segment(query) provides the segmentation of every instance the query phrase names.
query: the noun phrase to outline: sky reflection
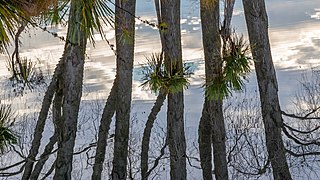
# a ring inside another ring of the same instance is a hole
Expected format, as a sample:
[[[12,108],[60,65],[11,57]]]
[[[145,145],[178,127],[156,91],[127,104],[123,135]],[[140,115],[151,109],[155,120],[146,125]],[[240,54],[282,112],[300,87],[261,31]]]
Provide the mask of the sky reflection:
[[[307,0],[303,1],[297,0],[266,0],[270,26],[269,33],[274,63],[277,71],[279,82],[280,94],[292,92],[292,85],[297,84],[299,77],[299,72],[319,65],[320,59],[320,1]],[[106,42],[101,39],[100,35],[95,35],[96,45],[89,45],[87,49],[87,55],[84,85],[84,90],[101,94],[106,98],[111,87],[115,74],[115,56],[108,46]],[[199,65],[192,79],[191,84],[198,87],[198,91],[202,93],[200,86],[204,82],[203,53],[201,31],[199,13],[199,2],[195,0],[182,0],[181,21],[182,40],[183,50],[183,60],[193,61]],[[26,56],[32,59],[39,59],[42,63],[40,65],[53,71],[55,65],[63,53],[64,43],[46,33],[39,30],[32,29],[21,38],[22,43],[21,56]],[[146,62],[145,57],[155,53],[160,52],[161,48],[159,39],[158,30],[144,24],[137,20],[136,25],[136,37],[135,62],[136,72],[139,69],[140,65]],[[137,1],[137,16],[152,22],[156,22],[156,18],[154,10],[154,5],[152,0]],[[238,33],[246,35],[246,28],[242,5],[241,1],[236,1],[233,22],[233,26]],[[141,82],[135,76],[133,98],[137,100],[154,98],[154,95],[147,91],[145,91],[139,86]],[[5,60],[5,56],[1,55],[0,80],[3,81],[10,75],[6,69]],[[108,28],[106,32],[106,36],[111,43],[115,44],[114,35],[114,30]],[[62,26],[58,26],[51,29],[62,36],[66,36],[66,28]],[[256,82],[253,75],[247,86],[251,88],[256,88]],[[288,104],[287,98],[281,98],[283,104]],[[295,74],[297,76],[290,77]]]

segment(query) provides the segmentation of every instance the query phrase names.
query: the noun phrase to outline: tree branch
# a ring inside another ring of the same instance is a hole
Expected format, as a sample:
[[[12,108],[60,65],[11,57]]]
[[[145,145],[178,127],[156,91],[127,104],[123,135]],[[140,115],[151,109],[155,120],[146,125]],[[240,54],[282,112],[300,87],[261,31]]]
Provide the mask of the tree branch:
[[[320,107],[318,107],[312,110],[312,111],[308,113],[304,116],[298,116],[294,114],[290,114],[285,112],[286,111],[281,111],[282,114],[288,117],[295,118],[295,119],[308,120],[320,120],[320,117],[309,117],[310,115],[314,113],[320,109]]]

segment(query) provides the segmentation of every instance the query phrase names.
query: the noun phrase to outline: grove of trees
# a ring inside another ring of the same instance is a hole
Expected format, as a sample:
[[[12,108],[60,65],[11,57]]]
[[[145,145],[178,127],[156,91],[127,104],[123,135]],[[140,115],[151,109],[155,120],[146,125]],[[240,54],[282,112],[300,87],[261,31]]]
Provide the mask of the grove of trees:
[[[213,179],[224,180],[236,178],[258,178],[265,175],[276,180],[291,180],[295,162],[312,163],[314,167],[318,166],[320,152],[319,145],[320,76],[315,69],[312,84],[306,79],[301,84],[301,93],[295,98],[297,111],[293,113],[284,112],[280,107],[276,71],[273,63],[268,32],[268,18],[265,0],[242,0],[248,35],[248,41],[232,29],[231,22],[235,0],[199,0],[200,13],[205,70],[203,105],[198,128],[198,137],[194,137],[194,148],[197,152],[196,157],[191,157],[188,152],[189,146],[186,136],[185,123],[184,91],[189,86],[190,67],[183,62],[180,21],[181,5],[180,0],[154,0],[157,18],[157,24],[136,15],[136,0],[32,0],[28,1],[10,0],[0,0],[0,33],[1,53],[10,55],[12,79],[21,82],[29,88],[42,79],[30,79],[27,65],[19,55],[19,39],[26,28],[39,28],[64,42],[64,51],[46,88],[33,130],[26,156],[18,150],[20,135],[15,133],[13,112],[9,105],[0,105],[0,158],[5,158],[8,153],[18,154],[21,160],[10,164],[0,164],[0,177],[26,179],[77,179],[73,175],[76,154],[86,154],[86,158],[79,160],[86,163],[89,170],[91,179],[151,179],[157,177],[165,180],[164,172],[170,172],[169,179],[178,180],[188,179],[188,166],[200,169],[202,179],[209,180]],[[105,50],[113,52],[116,62],[115,78],[109,95],[99,117],[97,130],[92,143],[79,152],[75,150],[80,121],[80,106],[82,102],[85,64],[87,47],[89,43],[95,44],[94,34],[100,34],[102,39],[107,42]],[[150,90],[157,95],[154,105],[151,109],[143,127],[143,135],[136,143],[137,153],[131,145],[134,114],[132,110],[132,99],[136,20],[152,28],[156,28],[159,33],[162,48],[146,58],[147,62],[143,67],[144,74],[142,86]],[[253,107],[247,102],[252,101],[252,97],[239,104],[232,96],[235,92],[245,90],[245,79],[251,71],[250,64],[254,64],[258,85],[258,94]],[[159,152],[155,153],[154,138],[155,128],[161,107],[166,109],[166,128],[162,129],[164,135]],[[67,19],[67,33],[65,37],[51,31],[42,23],[61,24],[63,19]],[[115,28],[115,45],[111,44],[105,35],[105,26]],[[45,141],[44,135],[51,122],[53,131],[52,136]],[[10,54],[7,47],[14,45],[14,52]],[[161,163],[168,164],[169,169],[160,168]],[[107,158],[112,158],[111,165]]]

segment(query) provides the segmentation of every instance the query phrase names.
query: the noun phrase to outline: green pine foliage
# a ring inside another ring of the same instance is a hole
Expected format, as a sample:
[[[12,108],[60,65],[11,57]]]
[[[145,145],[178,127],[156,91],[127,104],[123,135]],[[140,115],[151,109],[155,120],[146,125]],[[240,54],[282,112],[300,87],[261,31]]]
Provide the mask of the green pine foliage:
[[[246,76],[250,71],[250,59],[251,61],[250,53],[250,49],[249,45],[243,38],[243,36],[238,37],[235,33],[230,37],[224,42],[222,52],[222,72],[219,76],[214,78],[210,80],[204,85],[205,89],[205,94],[208,98],[213,99],[221,99],[226,98],[232,95],[232,91],[241,91],[244,87],[244,80],[246,80]]]
[[[187,76],[188,76],[192,73],[190,69],[191,69],[190,66],[186,66],[181,70],[176,70],[179,68],[174,64],[170,65],[172,66],[171,68],[167,68],[165,67],[163,54],[162,53],[160,54],[152,54],[151,57],[147,57],[147,62],[145,66],[143,66],[144,77],[141,79],[144,81],[141,86],[149,88],[151,91],[155,92],[155,93],[160,91],[160,89],[163,89],[169,93],[176,93],[188,87],[189,83]],[[172,70],[167,70],[170,69]]]
[[[0,154],[4,153],[4,152],[10,144],[16,144],[18,143],[18,139],[16,134],[10,129],[10,127],[12,124],[13,123],[11,119],[12,119],[14,114],[11,108],[11,106],[7,105],[0,105]]]

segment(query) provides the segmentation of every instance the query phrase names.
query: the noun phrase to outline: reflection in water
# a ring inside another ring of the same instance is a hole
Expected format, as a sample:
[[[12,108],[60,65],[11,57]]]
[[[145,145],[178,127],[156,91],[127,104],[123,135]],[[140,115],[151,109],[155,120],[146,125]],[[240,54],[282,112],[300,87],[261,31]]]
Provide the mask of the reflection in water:
[[[303,71],[320,64],[320,1],[282,0],[271,0],[266,2],[270,13],[270,40],[272,44],[272,53],[278,76],[280,101],[283,107],[291,104],[291,97],[294,93],[296,85],[299,84],[299,74]],[[78,148],[92,142],[88,142],[95,138],[95,131],[92,127],[92,117],[99,119],[100,113],[111,87],[115,76],[115,58],[112,51],[108,48],[107,43],[101,40],[97,35],[95,47],[88,47],[84,80],[84,90],[81,108],[80,121],[88,122],[88,126],[80,123]],[[201,38],[200,19],[197,4],[192,3],[188,0],[184,0],[181,24],[184,62],[190,62],[195,69],[194,74],[190,79],[191,86],[185,92],[186,129],[190,141],[195,141],[197,127],[204,98],[201,86],[204,82],[204,75],[203,52]],[[24,34],[20,56],[29,57],[20,64],[16,64],[14,68],[21,74],[13,78],[15,88],[26,88],[24,82],[48,82],[47,74],[40,71],[40,65],[52,72],[62,53],[64,44],[47,33],[32,29],[30,34]],[[136,31],[135,66],[133,84],[134,88],[132,96],[134,100],[132,110],[136,114],[142,128],[143,120],[147,119],[147,114],[153,102],[147,100],[155,99],[155,95],[141,88],[141,64],[145,63],[145,57],[161,50],[158,31],[137,21]],[[5,69],[5,56],[0,56],[0,100],[13,104],[13,108],[18,110],[19,115],[27,114],[28,118],[35,117],[44,94],[37,91],[28,92],[27,96],[19,97],[8,95],[8,90],[12,91],[12,86],[4,85],[12,74]],[[138,1],[138,11],[143,19],[154,21],[156,20],[153,10],[153,1]],[[234,15],[234,28],[241,33],[245,33],[245,25],[241,2],[237,0]],[[249,77],[249,82],[246,86],[249,92],[258,89],[254,74]],[[50,29],[62,36],[66,35],[66,27],[54,27]],[[114,44],[114,30],[108,29],[106,33],[109,40]],[[160,114],[159,120],[163,123],[166,115],[164,109]],[[32,61],[28,59],[41,59],[41,61]],[[138,135],[140,129],[135,129]],[[190,168],[190,172],[197,170]],[[195,179],[197,179],[196,173],[194,173]]]
[[[311,18],[316,19],[320,19],[320,8],[315,8],[314,11],[315,9],[315,14],[313,14],[312,13]]]
[[[287,96],[293,92],[288,93],[286,89],[292,89],[287,82],[289,77],[292,79],[291,75],[279,71],[279,70],[294,71],[306,69],[318,65],[319,59],[319,50],[320,24],[318,19],[319,11],[320,3],[316,2],[281,1],[293,8],[297,8],[301,6],[301,10],[294,12],[297,16],[291,16],[287,19],[288,16],[276,16],[276,12],[292,14],[287,8],[281,9],[278,8],[279,1],[272,1],[268,3],[268,9],[270,12],[270,37],[272,45],[272,50],[273,58],[276,68],[281,76],[279,79],[280,94],[284,91]],[[87,50],[87,55],[84,84],[84,90],[88,92],[94,92],[106,99],[115,75],[115,58],[112,51],[110,51],[106,43],[97,34],[95,47],[89,46]],[[41,64],[45,64],[51,73],[62,54],[64,44],[50,35],[39,30],[35,30],[31,29],[22,39],[21,56],[27,57],[33,59],[41,59]],[[192,61],[197,64],[202,64],[203,54],[200,25],[199,11],[195,2],[184,1],[181,23],[183,52],[183,57],[185,61]],[[137,21],[136,30],[135,67],[139,70],[140,65],[145,62],[145,57],[161,50],[159,39],[158,31]],[[242,3],[236,2],[233,25],[239,33],[245,33],[244,17],[242,11]],[[142,18],[155,22],[156,18],[151,8],[147,9],[147,7],[153,7],[153,1],[146,1],[142,2],[138,2],[137,9],[144,9],[141,11],[137,11]],[[150,92],[142,90],[139,86],[141,83],[140,78],[134,77],[134,87],[133,96],[135,100],[143,99],[145,100],[155,98]],[[200,65],[192,77],[190,83],[197,86],[203,84],[204,80],[204,68]],[[66,35],[66,28],[62,26],[49,28],[49,30],[57,32],[60,37]],[[11,74],[4,69],[4,56],[1,56],[0,79]],[[108,38],[114,45],[114,31],[108,27],[106,33]],[[247,86],[256,88],[255,81],[251,81]],[[280,20],[288,22],[280,26],[278,22]],[[86,97],[86,99],[94,99],[95,95],[91,97]],[[280,97],[285,99],[287,97]]]
[[[31,90],[35,88],[35,87],[45,83],[44,76],[41,69],[38,67],[36,67],[36,63],[31,61],[33,60],[26,58],[19,58],[19,61],[13,61],[12,63],[8,63],[8,68],[12,74],[13,75],[9,78],[12,83],[13,91],[16,95],[20,94],[22,95],[26,87],[30,89]]]
[[[320,23],[305,23],[305,24],[293,26],[290,26],[290,29],[279,29],[281,30],[272,29],[270,33],[272,45],[272,49],[273,57],[275,64],[278,69],[297,70],[307,69],[313,66],[317,66],[320,61],[319,57],[320,49],[320,44],[319,40],[320,36]]]

